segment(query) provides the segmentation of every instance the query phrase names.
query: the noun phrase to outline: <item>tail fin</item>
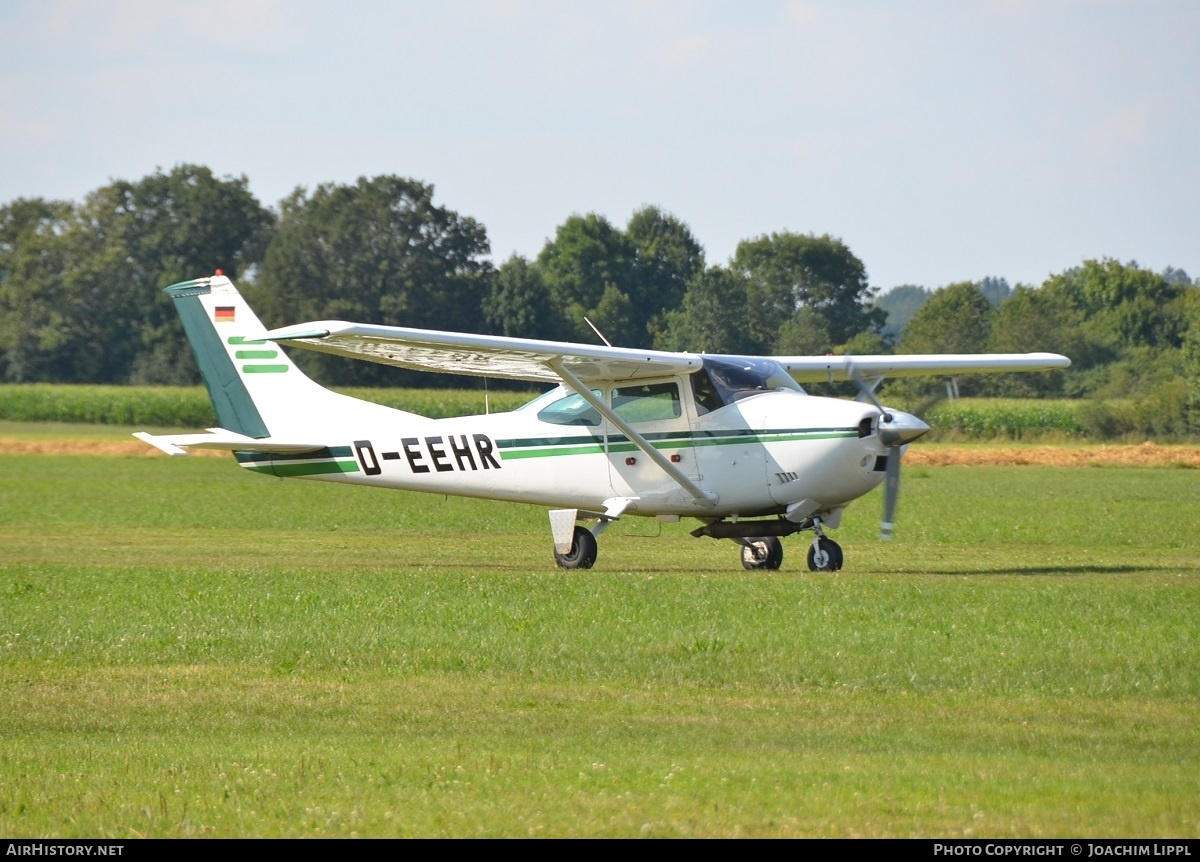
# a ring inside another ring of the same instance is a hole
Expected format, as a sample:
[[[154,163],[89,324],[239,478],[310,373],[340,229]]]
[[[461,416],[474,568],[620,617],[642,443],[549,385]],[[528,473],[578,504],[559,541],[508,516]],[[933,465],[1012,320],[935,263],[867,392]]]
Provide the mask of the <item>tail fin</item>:
[[[219,275],[180,283],[164,289],[174,301],[222,429],[255,439],[293,435],[302,428],[305,438],[329,426],[334,419],[346,417],[348,412],[361,416],[383,412],[396,416],[397,411],[329,391],[306,376],[278,345],[263,338],[268,331],[227,277]]]

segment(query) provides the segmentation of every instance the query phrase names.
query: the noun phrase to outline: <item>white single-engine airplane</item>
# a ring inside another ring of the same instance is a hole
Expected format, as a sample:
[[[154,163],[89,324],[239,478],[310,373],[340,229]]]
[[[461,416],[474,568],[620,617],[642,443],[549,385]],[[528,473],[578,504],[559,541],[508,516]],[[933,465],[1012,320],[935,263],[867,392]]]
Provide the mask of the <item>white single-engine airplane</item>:
[[[623,515],[653,516],[665,522],[694,517],[702,523],[692,534],[736,541],[746,569],[778,569],[784,556],[780,538],[803,530],[814,533],[807,561],[813,571],[839,570],[843,552],[823,531],[839,526],[845,506],[886,480],[883,537],[890,536],[896,503],[901,455],[908,444],[930,429],[920,418],[880,406],[873,389],[887,376],[1033,371],[1067,367],[1068,358],[1054,354],[745,357],[666,352],[327,321],[266,330],[227,277],[219,274],[166,288],[177,307],[221,427],[195,434],[136,437],[174,456],[192,449],[226,450],[246,469],[267,474],[535,504],[548,507],[556,562],[563,568],[590,568],[596,559],[598,534]],[[283,344],[406,368],[557,384],[555,388],[512,412],[435,420],[331,392],[304,375],[280,348]],[[809,396],[797,382],[857,380],[862,401]]]

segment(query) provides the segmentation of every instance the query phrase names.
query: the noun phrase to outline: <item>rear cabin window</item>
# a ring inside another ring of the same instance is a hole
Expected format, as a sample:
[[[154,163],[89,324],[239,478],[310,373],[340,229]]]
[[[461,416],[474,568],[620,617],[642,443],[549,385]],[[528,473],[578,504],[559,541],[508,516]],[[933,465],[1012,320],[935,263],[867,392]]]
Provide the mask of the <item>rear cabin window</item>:
[[[559,425],[598,426],[602,422],[599,414],[581,395],[574,393],[558,399],[552,402],[537,413],[538,419],[547,423]],[[593,394],[602,398],[601,390],[593,390]]]
[[[668,383],[644,384],[613,389],[612,395],[612,407],[614,412],[624,420],[631,423],[668,420],[682,416],[679,388],[673,381]]]

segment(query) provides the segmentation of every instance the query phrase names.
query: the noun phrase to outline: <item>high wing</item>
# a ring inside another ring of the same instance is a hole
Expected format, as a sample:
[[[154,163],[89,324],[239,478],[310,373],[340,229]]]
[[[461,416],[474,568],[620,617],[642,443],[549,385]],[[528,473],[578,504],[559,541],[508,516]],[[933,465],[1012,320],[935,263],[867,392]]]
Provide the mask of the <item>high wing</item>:
[[[362,359],[409,369],[553,383],[562,383],[563,376],[553,367],[560,363],[582,382],[627,380],[693,372],[701,367],[701,355],[601,346],[334,321],[321,321],[290,326],[268,332],[265,338],[288,345],[353,358]]]
[[[831,382],[859,377],[874,380],[892,377],[934,375],[952,376],[971,373],[992,373],[1041,371],[1068,367],[1071,361],[1065,356],[1049,353],[1029,353],[1025,354],[911,354],[907,355],[811,356],[771,357],[799,382]]]
[[[266,339],[293,346],[415,370],[559,383],[565,379],[560,369],[566,369],[582,383],[629,380],[690,372],[700,369],[703,355],[516,338],[333,321],[322,321],[285,327],[267,332]],[[872,355],[856,356],[771,356],[799,382],[829,382],[860,377],[872,380],[902,376],[1039,371],[1070,366],[1065,356],[1047,353],[1020,354]]]

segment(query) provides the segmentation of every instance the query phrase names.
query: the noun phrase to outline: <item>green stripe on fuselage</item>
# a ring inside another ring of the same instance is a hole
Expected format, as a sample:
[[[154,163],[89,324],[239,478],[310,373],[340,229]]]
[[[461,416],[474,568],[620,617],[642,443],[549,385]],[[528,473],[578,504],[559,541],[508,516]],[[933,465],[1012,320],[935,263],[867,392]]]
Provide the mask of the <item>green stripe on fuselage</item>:
[[[601,454],[605,451],[602,444],[586,446],[559,447],[550,449],[543,448],[537,449],[511,449],[500,452],[501,460],[514,460],[518,459],[573,455]]]
[[[783,442],[790,442],[806,440],[834,439],[839,438],[858,438],[857,428],[852,430],[844,431],[833,430],[797,433],[782,432],[776,433],[768,433],[759,435],[759,440],[764,443]]]
[[[670,432],[644,435],[655,449],[664,450],[704,446],[743,445],[749,443],[773,443],[858,437],[857,428],[820,428],[816,429],[775,429],[761,432],[748,429],[739,429],[726,432]],[[509,460],[586,454],[630,452],[641,448],[622,435],[615,435],[609,438],[606,450],[603,440],[595,437],[551,438],[529,438],[497,441],[502,460]]]
[[[241,466],[252,471],[280,477],[297,477],[343,473],[360,472],[359,464],[354,460],[352,446],[335,446],[303,453],[287,454],[235,451],[234,456]]]
[[[521,438],[497,441],[497,446],[501,449],[514,448],[543,447],[573,445],[603,444],[603,437],[596,435],[576,435],[563,437]]]
[[[310,461],[337,458],[347,458],[352,456],[352,448],[348,446],[335,446],[297,454],[287,454],[238,451],[234,453],[237,460],[242,463],[278,461]]]
[[[249,470],[279,477],[299,477],[317,475],[344,473],[354,473],[360,471],[359,465],[354,461],[322,461],[307,463],[278,463],[274,462],[258,463],[249,463],[243,462],[242,466]]]

